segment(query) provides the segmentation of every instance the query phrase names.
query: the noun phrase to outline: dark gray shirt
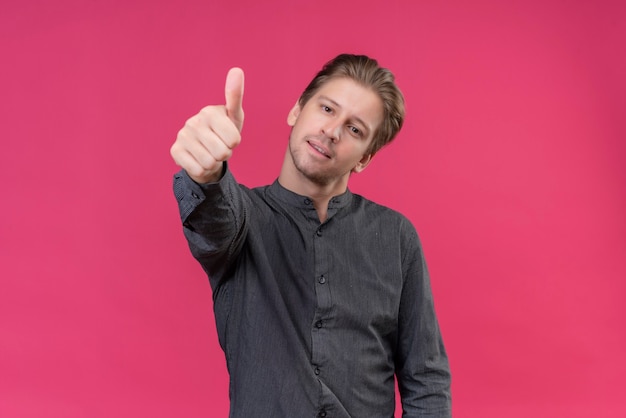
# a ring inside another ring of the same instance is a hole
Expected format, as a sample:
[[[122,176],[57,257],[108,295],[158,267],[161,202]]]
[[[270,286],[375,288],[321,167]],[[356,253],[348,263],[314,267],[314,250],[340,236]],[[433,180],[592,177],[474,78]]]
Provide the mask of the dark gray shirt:
[[[329,202],[327,221],[321,224],[311,200],[285,189],[276,181],[272,185],[253,189],[237,184],[229,170],[218,183],[199,186],[182,171],[175,175],[174,186],[186,237],[193,254],[207,273],[213,290],[214,308],[219,341],[225,353],[230,377],[231,418],[283,417],[392,418],[395,406],[394,375],[398,381],[405,417],[450,417],[450,376],[448,362],[435,314],[428,274],[420,242],[412,224],[402,215],[347,191]]]

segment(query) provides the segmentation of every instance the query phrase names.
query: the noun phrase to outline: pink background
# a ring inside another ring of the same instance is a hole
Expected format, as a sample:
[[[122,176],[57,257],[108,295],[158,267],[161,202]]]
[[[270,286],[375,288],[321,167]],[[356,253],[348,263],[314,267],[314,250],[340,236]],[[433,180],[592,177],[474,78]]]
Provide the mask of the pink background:
[[[226,70],[235,64],[246,69],[245,123],[243,141],[231,162],[238,179],[249,186],[265,184],[277,177],[288,134],[286,114],[321,63],[342,51],[370,54],[394,71],[408,102],[408,120],[397,141],[378,155],[367,171],[353,178],[352,190],[406,213],[420,231],[430,267],[439,315],[452,366],[455,418],[626,417],[625,379],[626,365],[626,121],[626,11],[623,1],[334,1],[42,1],[3,1],[0,14],[0,102],[2,203],[0,213],[0,417],[225,417],[227,413],[227,374],[215,332],[208,281],[186,248],[170,186],[175,169],[168,150],[183,122],[206,104],[222,103]]]

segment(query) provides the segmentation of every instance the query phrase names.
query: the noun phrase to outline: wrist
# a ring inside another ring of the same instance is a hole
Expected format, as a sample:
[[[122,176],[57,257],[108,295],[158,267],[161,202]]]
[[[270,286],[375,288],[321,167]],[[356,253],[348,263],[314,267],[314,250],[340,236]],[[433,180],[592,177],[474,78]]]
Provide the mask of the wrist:
[[[223,176],[225,172],[225,164],[221,163],[218,168],[214,171],[204,173],[202,176],[197,176],[187,173],[192,180],[198,184],[205,184],[218,182]]]

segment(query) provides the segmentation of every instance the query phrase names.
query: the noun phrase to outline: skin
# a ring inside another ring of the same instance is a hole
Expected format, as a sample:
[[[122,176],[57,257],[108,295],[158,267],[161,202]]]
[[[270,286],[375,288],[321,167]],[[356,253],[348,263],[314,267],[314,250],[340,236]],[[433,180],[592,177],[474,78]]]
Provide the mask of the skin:
[[[188,119],[183,127],[178,133],[176,140],[170,149],[170,153],[175,162],[197,183],[202,184],[219,181],[223,170],[223,162],[228,160],[232,156],[232,152],[241,143],[241,131],[244,120],[244,113],[242,105],[244,89],[244,72],[238,68],[232,68],[228,73],[225,85],[225,105],[208,106],[202,109],[199,113]]]
[[[373,158],[367,151],[376,130],[383,120],[383,105],[376,93],[348,78],[334,78],[325,83],[303,107],[297,103],[289,113],[287,121],[292,128],[288,147],[278,181],[286,188],[296,193],[310,197],[313,201],[321,221],[325,221],[328,203],[331,198],[346,191],[351,173],[358,173],[364,170]]]
[[[304,106],[297,103],[288,114],[287,122],[292,128],[288,146],[278,180],[282,186],[296,193],[310,197],[313,201],[321,223],[326,220],[328,204],[331,198],[346,191],[350,175],[364,170],[373,158],[367,151],[376,130],[383,121],[383,108],[381,100],[375,92],[347,78],[335,78],[326,82]],[[222,174],[224,162],[230,158],[234,149],[240,144],[244,115],[242,105],[244,86],[244,75],[242,70],[234,68],[228,72],[225,88],[226,105],[220,106],[207,106],[188,120],[179,132],[170,152],[175,162],[184,169],[193,180],[200,184],[218,181]]]

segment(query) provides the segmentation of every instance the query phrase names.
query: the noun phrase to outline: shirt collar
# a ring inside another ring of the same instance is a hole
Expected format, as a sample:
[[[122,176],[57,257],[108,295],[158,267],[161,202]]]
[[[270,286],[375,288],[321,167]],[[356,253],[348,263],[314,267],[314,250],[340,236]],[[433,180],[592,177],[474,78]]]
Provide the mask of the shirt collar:
[[[276,179],[269,187],[269,192],[275,197],[288,205],[302,209],[314,209],[313,200],[306,196],[300,195],[285,188]],[[334,196],[329,202],[328,209],[340,209],[346,206],[351,202],[353,195],[348,188],[346,191],[338,196]]]

